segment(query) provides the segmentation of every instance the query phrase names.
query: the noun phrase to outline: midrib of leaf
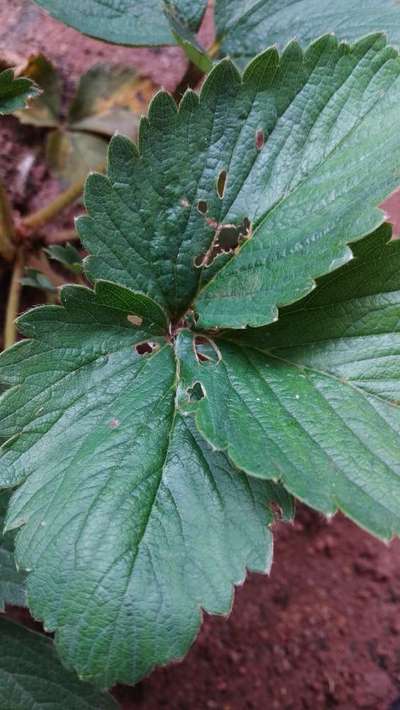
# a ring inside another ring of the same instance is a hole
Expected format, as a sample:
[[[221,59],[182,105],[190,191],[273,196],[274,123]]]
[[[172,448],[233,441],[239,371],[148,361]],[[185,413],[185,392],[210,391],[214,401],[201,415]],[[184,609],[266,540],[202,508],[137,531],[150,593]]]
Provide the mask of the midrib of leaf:
[[[113,626],[113,631],[109,646],[107,672],[111,667],[111,659],[114,642],[119,629],[118,622],[132,580],[132,576],[137,558],[141,550],[142,545],[159,491],[161,485],[163,481],[163,473],[171,444],[172,435],[174,430],[177,411],[176,406],[174,409],[162,463],[158,482],[156,486],[151,504],[138,541],[136,545],[136,552],[132,558],[127,577],[125,590],[120,602]],[[80,539],[81,533],[87,521],[89,515],[98,498],[104,493],[104,489],[110,484],[110,478],[98,492],[89,507],[84,518],[81,523],[75,541],[75,551]],[[97,590],[112,569],[116,565],[131,551],[131,547],[127,547],[106,569],[96,584],[93,593]],[[171,346],[165,345],[164,347],[147,357],[143,358],[144,362],[142,366],[135,376],[135,380],[151,359],[159,355],[161,351]],[[78,642],[80,633],[86,622],[86,615],[84,612],[80,619],[80,625],[76,627],[76,638]],[[67,585],[60,596],[59,609],[64,608],[65,598],[69,590]],[[146,478],[137,482],[137,488],[154,475],[153,470]],[[152,411],[161,403],[168,394],[167,391],[163,397],[155,402]],[[43,556],[52,543],[52,537],[42,551]],[[49,504],[47,510],[51,509],[57,490]],[[79,450],[71,463],[71,466],[79,454]],[[131,453],[128,449],[125,453],[123,458]],[[37,527],[32,533],[32,538],[36,535]],[[41,488],[31,499],[40,494]],[[66,526],[70,525],[71,519],[66,522]],[[177,368],[176,370],[175,388],[177,381]],[[59,535],[61,531],[57,530],[55,535]],[[103,632],[99,632],[97,638],[101,636]],[[119,467],[123,459],[118,461]],[[124,393],[117,393],[119,397]],[[62,476],[60,483],[64,482]],[[93,643],[93,653],[95,648]]]
[[[257,238],[257,233],[261,227],[265,225],[271,217],[282,205],[289,196],[291,197],[297,193],[318,171],[325,162],[336,154],[367,119],[381,98],[377,96],[376,101],[372,104],[368,110],[350,129],[340,140],[331,151],[322,155],[320,161],[314,165],[312,169],[302,178],[292,190],[289,188],[295,179],[296,173],[292,178],[283,195],[270,207],[266,213],[254,222],[252,239],[245,242],[239,247],[239,253],[251,244],[251,241]],[[220,270],[216,272],[212,278],[204,284],[199,281],[199,287],[194,300],[210,286],[229,265],[237,257],[233,256]],[[307,82],[294,97],[283,114],[279,115],[275,124],[267,140],[273,135],[280,123],[288,112],[297,98],[308,85],[311,74]],[[331,101],[333,97],[351,78],[354,72],[359,66],[359,61],[340,86],[336,88],[334,93],[330,96],[329,101]],[[393,58],[389,57],[381,66],[378,73],[373,75],[368,82],[367,86],[387,64]],[[231,202],[225,211],[224,219],[232,208],[238,195],[236,194]],[[308,132],[307,137],[311,134],[316,122],[320,119],[320,115],[316,115],[315,119]],[[251,166],[243,185],[254,168],[256,161]],[[308,144],[305,140],[302,150],[303,153]],[[367,53],[364,55],[363,60],[367,57],[372,48],[369,48]],[[286,137],[284,145],[290,137],[290,133]],[[384,214],[382,210],[382,216],[381,225],[384,220]],[[336,124],[339,113],[334,120]],[[219,298],[223,298],[220,293]],[[360,238],[367,235],[363,234]],[[349,46],[349,43],[343,42]],[[278,152],[275,158],[279,156]],[[270,238],[273,239],[273,233]]]

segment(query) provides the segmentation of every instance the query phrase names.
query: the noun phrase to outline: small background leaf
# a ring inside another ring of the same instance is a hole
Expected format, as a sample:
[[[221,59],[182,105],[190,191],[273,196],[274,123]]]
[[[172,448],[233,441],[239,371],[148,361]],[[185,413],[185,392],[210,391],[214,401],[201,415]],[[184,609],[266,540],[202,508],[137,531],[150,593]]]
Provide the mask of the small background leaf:
[[[92,171],[100,169],[104,164],[106,160],[107,150],[107,141],[99,136],[79,131],[59,130],[57,129],[49,134],[47,145],[47,159],[50,167],[60,179],[67,183],[71,183],[84,178]]]
[[[68,121],[71,128],[99,133],[109,136],[119,132],[132,137],[136,136],[140,115],[145,113],[149,102],[156,89],[155,85],[149,80],[140,78],[134,69],[126,66],[101,64],[94,67],[81,77],[76,96],[70,108]]]
[[[18,109],[24,108],[28,100],[40,94],[40,91],[31,80],[21,77],[15,79],[13,69],[6,69],[0,73],[0,115],[12,113]]]
[[[42,89],[42,94],[31,101],[28,110],[14,112],[22,123],[29,124],[41,127],[48,127],[52,128],[58,126],[60,120],[61,100],[61,81],[57,71],[51,62],[42,54],[38,54],[30,57],[27,63],[20,71],[21,74],[30,78]]]

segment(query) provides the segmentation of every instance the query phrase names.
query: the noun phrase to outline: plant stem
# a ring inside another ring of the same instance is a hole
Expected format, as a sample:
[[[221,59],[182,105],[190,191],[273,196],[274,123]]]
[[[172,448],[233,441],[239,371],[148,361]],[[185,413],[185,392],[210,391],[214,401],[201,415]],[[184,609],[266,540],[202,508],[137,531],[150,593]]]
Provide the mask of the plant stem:
[[[15,231],[14,222],[11,205],[6,191],[2,183],[0,181],[0,255],[7,261],[12,263],[15,253],[15,247],[14,243],[15,237]]]
[[[216,39],[210,47],[208,48],[207,53],[210,58],[213,59],[218,56],[220,49],[220,40]]]
[[[81,179],[72,184],[68,189],[63,192],[49,204],[43,208],[29,215],[22,220],[23,228],[30,230],[34,230],[46,224],[61,212],[65,208],[77,200],[82,194],[86,182],[86,178]],[[104,172],[105,167],[104,162],[95,168],[97,172]]]
[[[21,247],[18,251],[15,259],[13,271],[9,290],[8,297],[4,330],[4,348],[8,348],[16,342],[17,331],[15,321],[17,317],[19,309],[21,288],[21,279],[23,275],[25,256],[24,249]]]

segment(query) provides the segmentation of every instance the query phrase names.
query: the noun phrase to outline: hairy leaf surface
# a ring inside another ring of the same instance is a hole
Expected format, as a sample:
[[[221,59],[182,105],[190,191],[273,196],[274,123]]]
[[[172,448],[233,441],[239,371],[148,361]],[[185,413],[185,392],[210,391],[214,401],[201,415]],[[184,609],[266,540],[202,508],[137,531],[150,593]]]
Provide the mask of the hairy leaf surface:
[[[0,610],[4,611],[5,603],[18,606],[26,606],[25,578],[25,574],[16,568],[14,553],[14,538],[15,536],[13,532],[3,533],[7,508],[11,494],[7,491],[0,492],[0,529],[1,533],[0,538]]]
[[[80,682],[75,674],[63,667],[57,656],[52,642],[47,638],[3,618],[0,622],[0,705],[5,710],[26,710],[31,708],[37,710],[116,710],[117,704],[110,695],[100,693],[87,684]]]
[[[21,77],[15,79],[13,69],[6,69],[0,73],[0,115],[5,114],[24,108],[28,99],[37,95],[40,93],[38,89],[30,79]]]
[[[242,65],[252,58],[266,47],[275,44],[282,48],[294,37],[304,46],[317,37],[328,32],[336,33],[339,39],[353,41],[371,32],[387,31],[391,44],[400,45],[400,7],[396,0],[320,0],[216,0],[215,11],[217,34],[220,44],[220,52],[224,55],[229,55]]]
[[[391,231],[384,228],[355,247],[355,260],[322,280],[314,293],[292,308],[283,310],[277,323],[262,329],[228,333],[216,341],[220,357],[204,364],[196,359],[190,333],[181,335],[182,378],[190,389],[199,382],[204,396],[200,401],[188,404],[183,393],[181,406],[195,411],[198,429],[215,448],[227,452],[233,462],[248,474],[280,481],[301,500],[330,515],[339,508],[364,527],[385,539],[400,531],[400,386],[400,242],[386,243]]]
[[[224,455],[212,451],[199,435],[191,420],[184,419],[175,411],[176,366],[173,348],[162,338],[135,325],[122,299],[122,289],[108,284],[108,307],[103,301],[105,284],[98,295],[77,286],[63,289],[63,307],[41,307],[21,318],[21,330],[33,339],[21,342],[0,357],[0,375],[12,386],[3,397],[0,414],[1,430],[10,438],[1,450],[1,485],[21,485],[12,497],[8,517],[8,529],[19,528],[15,551],[20,566],[31,571],[28,577],[29,606],[36,617],[43,619],[47,628],[56,630],[57,645],[64,659],[85,676],[106,687],[119,680],[133,683],[157,665],[184,655],[199,629],[202,608],[211,613],[229,613],[232,600],[232,585],[243,581],[247,568],[266,572],[271,564],[272,542],[266,523],[273,521],[267,503],[277,502],[290,517],[291,501],[281,488],[269,482],[251,480],[232,466]],[[142,343],[152,343],[153,353],[139,354]]]
[[[201,328],[259,326],[275,320],[278,306],[298,300],[314,287],[314,278],[333,269],[352,257],[347,244],[374,230],[384,219],[377,206],[399,183],[400,137],[400,59],[381,36],[370,36],[350,48],[329,35],[313,44],[304,54],[297,44],[290,44],[281,57],[272,48],[251,62],[242,79],[230,61],[224,60],[208,76],[199,98],[189,91],[177,109],[170,96],[160,92],[150,105],[149,116],[141,125],[138,151],[127,139],[116,137],[110,147],[108,176],[92,175],[88,180],[85,198],[89,214],[78,222],[79,232],[90,254],[87,271],[92,279],[107,279],[151,296],[176,318],[194,304]],[[228,231],[231,241],[224,243]]]
[[[67,0],[35,0],[38,4],[50,12],[54,17],[88,35],[113,43],[137,46],[152,46],[170,44],[175,44],[175,40],[165,13],[172,7],[182,21],[192,30],[197,29],[207,5],[207,0],[175,0],[171,1],[163,0],[147,0],[143,3],[139,0],[97,0]]]

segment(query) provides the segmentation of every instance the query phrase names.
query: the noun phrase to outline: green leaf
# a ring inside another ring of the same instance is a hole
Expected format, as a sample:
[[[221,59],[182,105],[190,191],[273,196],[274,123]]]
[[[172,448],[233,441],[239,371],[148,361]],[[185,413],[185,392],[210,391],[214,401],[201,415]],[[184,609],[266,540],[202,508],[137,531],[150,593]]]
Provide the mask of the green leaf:
[[[341,40],[353,41],[371,32],[386,31],[392,44],[400,45],[400,9],[397,0],[337,0],[333,2],[329,0],[216,0],[215,19],[221,54],[231,56],[241,65],[245,64],[264,48],[275,44],[282,48],[294,37],[304,46],[317,37],[328,32],[336,33]]]
[[[14,73],[12,69],[6,69],[0,73],[0,115],[8,114],[25,107],[28,99],[38,95],[40,92],[31,80],[22,77],[18,78],[14,78]]]
[[[57,289],[45,274],[39,270],[34,268],[27,268],[24,273],[25,275],[21,279],[20,283],[24,286],[26,286],[46,291],[55,292],[57,291]]]
[[[196,359],[191,334],[180,335],[179,355],[182,361],[181,409],[195,411],[198,429],[212,446],[227,453],[234,464],[253,476],[281,481],[294,495],[324,513],[332,514],[339,508],[362,526],[387,540],[400,530],[400,242],[387,243],[391,230],[385,227],[354,247],[355,260],[333,274],[323,278],[314,292],[304,300],[282,311],[278,322],[265,328],[227,333],[216,341],[218,359],[210,346],[203,345],[203,358],[211,355],[211,362]],[[196,382],[202,391],[202,400],[190,403],[187,394]]]
[[[175,43],[165,12],[173,7],[183,22],[187,25],[188,29],[197,30],[207,5],[207,0],[174,0],[173,2],[165,0],[149,0],[142,2],[135,0],[108,0],[105,4],[104,0],[85,0],[84,5],[81,0],[36,0],[36,2],[51,13],[56,18],[88,35],[113,43],[137,46],[155,46]]]
[[[58,177],[66,183],[72,183],[79,180],[83,180],[89,172],[100,168],[105,163],[107,151],[107,141],[102,137],[85,132],[56,129],[49,134],[47,142],[46,154],[48,163],[50,167]]]
[[[0,494],[0,595],[0,610],[4,611],[5,603],[17,606],[26,606],[25,575],[23,572],[17,570],[14,555],[14,542],[15,534],[11,532],[3,534],[3,531],[7,509],[10,497],[9,491],[2,491]]]
[[[269,482],[251,480],[234,468],[222,454],[211,451],[197,432],[191,418],[182,418],[175,409],[177,373],[174,352],[169,340],[135,324],[128,311],[109,299],[77,286],[62,290],[63,307],[38,307],[20,319],[21,332],[32,338],[16,345],[0,357],[0,375],[11,387],[2,398],[0,416],[2,432],[10,439],[1,449],[0,485],[21,485],[12,497],[7,522],[8,529],[19,528],[15,553],[22,568],[32,570],[28,577],[29,604],[35,617],[43,619],[47,629],[55,629],[58,648],[65,661],[77,668],[80,675],[106,687],[119,680],[133,683],[157,665],[182,656],[193,641],[201,623],[201,608],[211,613],[228,613],[232,602],[232,585],[243,580],[247,568],[262,571],[269,570],[272,555],[271,536],[266,524],[274,517],[265,505],[278,502],[287,518],[292,514],[292,502],[282,489]]]
[[[112,136],[116,131],[132,137],[136,137],[140,114],[144,112],[145,107],[154,91],[154,87],[150,81],[140,79],[134,69],[121,65],[114,65],[100,64],[93,67],[81,77],[75,98],[71,105],[68,118],[69,126],[75,130],[90,131],[108,136]]]
[[[45,253],[52,259],[59,262],[66,268],[76,274],[81,273],[83,269],[82,260],[79,250],[72,245],[68,243],[64,246],[55,244],[50,246],[46,249],[44,249]]]
[[[3,618],[0,621],[0,705],[5,710],[26,710],[31,708],[37,710],[116,710],[117,704],[110,695],[100,693],[89,685],[79,681],[75,674],[62,666],[49,639]]]
[[[27,111],[17,111],[16,114],[22,123],[51,128],[58,126],[60,122],[61,98],[61,81],[57,71],[51,62],[42,54],[39,54],[31,56],[23,70],[23,75],[34,81],[36,85],[40,87],[42,93],[31,101]]]
[[[107,279],[149,295],[178,319],[194,303],[200,328],[260,326],[276,319],[277,307],[297,300],[313,288],[313,279],[345,262],[352,256],[347,244],[374,230],[384,219],[377,206],[399,184],[400,136],[400,58],[381,36],[370,36],[350,48],[329,35],[313,44],[304,54],[297,44],[291,44],[280,58],[273,48],[251,62],[242,79],[230,61],[224,60],[211,71],[199,98],[187,91],[178,110],[170,96],[160,92],[150,105],[149,117],[141,123],[138,151],[129,141],[118,136],[111,143],[107,176],[92,175],[87,182],[86,203],[89,214],[77,223],[80,235],[89,253],[88,272],[92,279]]]

